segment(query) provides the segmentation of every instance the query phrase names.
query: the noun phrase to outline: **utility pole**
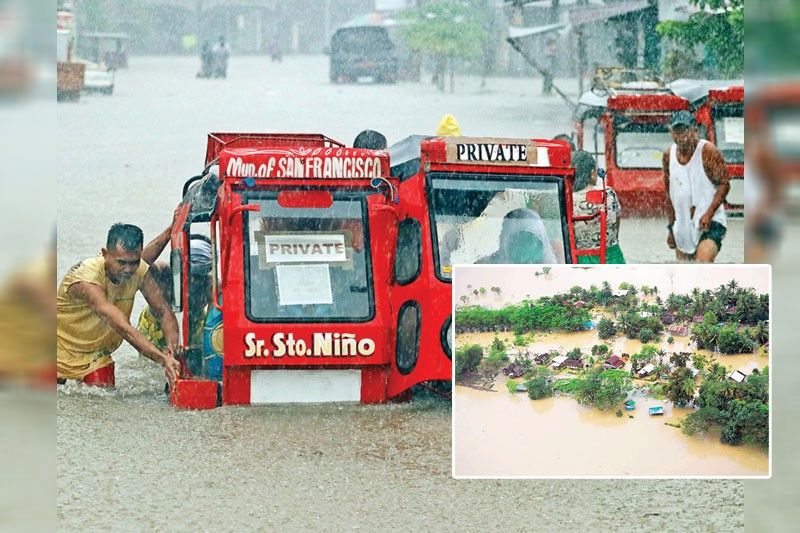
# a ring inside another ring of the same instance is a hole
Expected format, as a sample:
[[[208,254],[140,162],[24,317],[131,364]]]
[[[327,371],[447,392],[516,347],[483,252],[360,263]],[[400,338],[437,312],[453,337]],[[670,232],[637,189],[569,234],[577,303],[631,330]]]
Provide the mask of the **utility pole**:
[[[583,25],[581,25],[576,29],[577,45],[578,79],[578,87],[579,95],[582,95],[584,91],[584,78],[587,61],[587,57],[586,42]],[[580,6],[585,6],[588,4],[588,0],[578,0],[577,5]]]

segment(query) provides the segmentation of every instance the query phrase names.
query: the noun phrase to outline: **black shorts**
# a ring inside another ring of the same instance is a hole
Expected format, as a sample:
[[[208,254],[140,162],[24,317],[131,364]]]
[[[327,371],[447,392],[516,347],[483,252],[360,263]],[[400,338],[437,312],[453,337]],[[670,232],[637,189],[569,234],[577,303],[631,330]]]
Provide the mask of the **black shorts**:
[[[722,241],[726,233],[726,227],[719,223],[715,221],[711,221],[709,228],[702,233],[699,240],[701,242],[704,240],[709,239],[715,242],[717,246],[719,252],[721,249]]]

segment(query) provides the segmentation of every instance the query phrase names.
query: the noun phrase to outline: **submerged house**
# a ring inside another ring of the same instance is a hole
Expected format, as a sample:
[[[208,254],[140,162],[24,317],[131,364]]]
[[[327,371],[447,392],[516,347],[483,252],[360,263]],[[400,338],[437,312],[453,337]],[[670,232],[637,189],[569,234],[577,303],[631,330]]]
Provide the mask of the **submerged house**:
[[[625,361],[617,355],[613,355],[603,363],[604,368],[611,369],[622,369],[625,365]]]
[[[663,315],[661,319],[663,324],[666,325],[670,325],[674,323],[675,321],[675,315],[674,315],[670,313],[667,313]]]
[[[703,315],[694,315],[693,319],[692,317],[692,322],[697,324],[702,323],[704,319]]]
[[[580,359],[571,358],[564,360],[563,365],[564,367],[572,369],[583,369],[585,366],[584,362]]]
[[[690,327],[676,324],[669,325],[668,331],[672,334],[678,336],[684,336],[684,337],[689,335],[689,328]]]
[[[524,370],[521,364],[514,363],[509,365],[502,369],[503,373],[511,378],[516,378],[520,377],[524,374]]]
[[[540,354],[535,356],[533,359],[536,364],[543,365],[547,364],[550,360],[550,354],[548,353],[542,353]]]
[[[637,376],[641,378],[646,377],[650,375],[654,372],[655,368],[654,364],[649,363],[646,365],[637,372]]]
[[[747,377],[754,373],[759,373],[759,370],[757,364],[752,363],[730,373],[727,377],[731,380],[737,383],[741,383],[746,381]]]
[[[568,357],[563,355],[559,355],[554,358],[551,367],[555,369],[559,369],[562,368],[564,362],[568,360]]]

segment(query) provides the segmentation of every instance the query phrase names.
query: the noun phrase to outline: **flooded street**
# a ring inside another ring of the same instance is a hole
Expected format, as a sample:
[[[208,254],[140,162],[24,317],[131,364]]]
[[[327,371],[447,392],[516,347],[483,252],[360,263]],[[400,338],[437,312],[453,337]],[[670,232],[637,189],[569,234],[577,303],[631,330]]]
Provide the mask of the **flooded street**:
[[[161,370],[125,345],[115,355],[117,389],[108,393],[70,384],[58,391],[58,517],[61,530],[288,530],[373,528],[499,530],[561,530],[568,529],[729,530],[742,528],[743,484],[735,481],[593,481],[456,481],[451,478],[451,404],[432,400],[407,404],[222,408],[205,412],[180,412],[166,404]],[[364,127],[383,131],[391,143],[410,133],[432,133],[443,113],[455,113],[465,134],[516,136],[552,136],[569,128],[570,118],[556,100],[529,96],[540,92],[519,79],[490,80],[488,93],[479,92],[479,78],[459,80],[456,95],[441,94],[428,84],[330,86],[326,57],[287,57],[282,64],[270,64],[266,58],[231,58],[228,80],[196,80],[197,58],[131,58],[131,69],[118,72],[114,96],[88,96],[79,103],[59,105],[58,278],[74,263],[98,253],[110,224],[120,221],[141,225],[147,241],[169,224],[185,180],[201,171],[207,131],[321,132],[348,143]],[[669,260],[662,220],[632,221],[623,221],[623,246],[628,260]],[[735,231],[729,230],[722,254],[735,252]],[[144,302],[138,297],[133,314],[135,320]],[[555,111],[540,105],[544,102],[559,105]],[[613,512],[609,512],[608,495],[614,495]],[[516,440],[512,430],[503,439]]]
[[[580,405],[572,398],[565,396],[532,401],[524,394],[510,394],[501,386],[497,392],[488,392],[457,386],[454,397],[454,433],[455,447],[454,474],[461,476],[617,476],[742,476],[767,475],[768,454],[753,448],[728,446],[720,443],[717,436],[710,435],[706,438],[684,436],[680,430],[664,423],[678,424],[688,411],[671,407],[670,403],[638,397],[635,411],[618,418],[613,411],[606,412]],[[665,405],[665,417],[649,417],[647,407]]]

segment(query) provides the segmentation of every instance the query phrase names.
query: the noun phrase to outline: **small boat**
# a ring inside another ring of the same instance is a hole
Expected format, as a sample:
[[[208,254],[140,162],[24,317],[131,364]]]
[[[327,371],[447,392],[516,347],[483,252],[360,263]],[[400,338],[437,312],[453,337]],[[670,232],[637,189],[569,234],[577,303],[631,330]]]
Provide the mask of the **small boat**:
[[[664,414],[664,410],[663,406],[654,406],[649,408],[649,413],[651,416],[662,415]]]
[[[626,401],[624,405],[625,410],[629,411],[633,411],[636,407],[636,403],[633,399]]]

